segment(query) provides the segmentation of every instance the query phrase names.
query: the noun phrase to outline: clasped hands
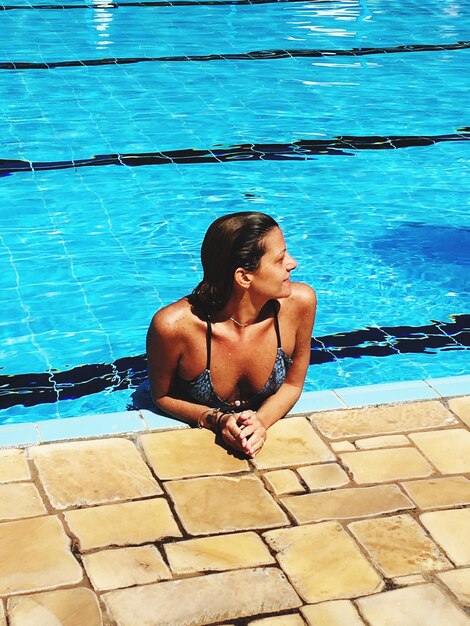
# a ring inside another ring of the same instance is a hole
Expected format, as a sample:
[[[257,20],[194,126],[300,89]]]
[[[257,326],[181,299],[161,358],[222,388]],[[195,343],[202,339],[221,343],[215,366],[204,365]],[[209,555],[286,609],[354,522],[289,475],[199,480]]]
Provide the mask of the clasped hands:
[[[267,434],[266,428],[254,410],[245,410],[239,413],[232,413],[223,415],[220,421],[219,427],[219,431],[222,438],[227,445],[234,449],[244,453],[253,458],[260,450],[265,442]]]

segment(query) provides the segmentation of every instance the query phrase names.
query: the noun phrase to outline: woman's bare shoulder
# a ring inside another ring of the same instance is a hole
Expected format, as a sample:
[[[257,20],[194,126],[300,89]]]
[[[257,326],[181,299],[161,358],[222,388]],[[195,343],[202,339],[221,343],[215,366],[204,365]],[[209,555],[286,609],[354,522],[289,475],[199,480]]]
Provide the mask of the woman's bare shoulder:
[[[192,329],[197,319],[192,310],[192,308],[186,297],[179,300],[158,310],[153,317],[150,326],[151,329],[161,335],[163,335],[169,332],[174,336],[184,334]]]
[[[317,302],[317,298],[315,290],[312,287],[305,283],[297,282],[291,282],[292,289],[291,293],[287,300],[286,304],[296,310],[315,310]]]

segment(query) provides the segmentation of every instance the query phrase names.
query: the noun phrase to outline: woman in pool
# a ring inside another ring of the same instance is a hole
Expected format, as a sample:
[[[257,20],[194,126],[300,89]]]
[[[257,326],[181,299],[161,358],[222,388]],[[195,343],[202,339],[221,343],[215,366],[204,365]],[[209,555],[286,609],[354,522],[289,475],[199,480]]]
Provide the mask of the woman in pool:
[[[310,344],[316,308],[316,294],[307,284],[291,282],[290,274],[298,265],[287,251],[283,235],[277,223],[270,216],[257,212],[240,212],[218,218],[209,228],[202,244],[201,255],[204,277],[191,295],[159,310],[152,319],[147,336],[147,349],[150,391],[154,403],[167,414],[202,428],[208,428],[219,434],[228,447],[253,457],[260,450],[266,439],[268,428],[290,410],[300,396],[309,362]]]

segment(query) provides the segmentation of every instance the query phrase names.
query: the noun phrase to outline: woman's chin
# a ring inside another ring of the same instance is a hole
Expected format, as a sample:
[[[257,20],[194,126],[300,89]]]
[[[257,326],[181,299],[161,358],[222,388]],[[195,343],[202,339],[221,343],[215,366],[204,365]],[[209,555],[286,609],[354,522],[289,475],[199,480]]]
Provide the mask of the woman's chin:
[[[290,281],[287,281],[283,283],[282,291],[282,295],[278,296],[280,298],[284,298],[290,296],[292,291],[292,286]]]

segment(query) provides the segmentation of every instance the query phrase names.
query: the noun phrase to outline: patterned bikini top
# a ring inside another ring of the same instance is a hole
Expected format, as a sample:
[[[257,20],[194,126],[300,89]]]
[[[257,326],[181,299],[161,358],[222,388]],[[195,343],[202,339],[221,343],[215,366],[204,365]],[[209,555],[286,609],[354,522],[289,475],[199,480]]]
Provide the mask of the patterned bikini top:
[[[214,388],[210,371],[212,327],[209,318],[207,322],[206,344],[207,348],[207,361],[205,370],[196,377],[189,381],[177,375],[176,380],[177,387],[183,398],[211,407],[229,411],[241,411],[246,409],[257,410],[266,399],[276,393],[285,380],[288,370],[292,363],[292,359],[285,353],[281,346],[281,338],[278,319],[276,310],[274,310],[274,324],[277,337],[277,352],[272,372],[264,386],[248,400],[235,405],[228,402],[217,395]]]

